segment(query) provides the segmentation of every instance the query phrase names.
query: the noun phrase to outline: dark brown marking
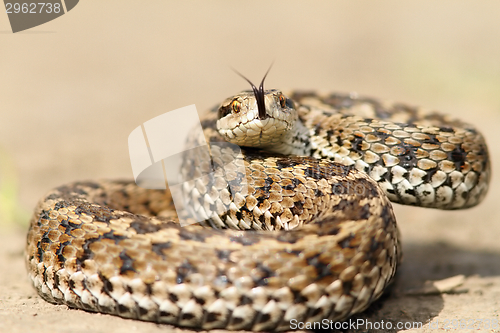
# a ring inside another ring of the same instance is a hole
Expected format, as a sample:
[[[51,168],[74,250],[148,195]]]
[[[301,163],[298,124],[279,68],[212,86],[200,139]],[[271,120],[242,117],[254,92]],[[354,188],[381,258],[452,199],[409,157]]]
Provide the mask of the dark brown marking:
[[[135,268],[133,266],[134,260],[129,256],[127,254],[125,250],[124,250],[120,253],[119,257],[122,261],[122,264],[120,268],[120,274],[123,275],[127,273],[128,271],[135,272],[136,272]]]
[[[159,243],[153,243],[152,246],[152,251],[157,254],[164,259],[167,257],[163,250],[166,250],[172,247],[172,243],[169,241],[165,242]]]
[[[147,217],[138,215],[134,217],[134,222],[131,223],[130,226],[132,228],[139,234],[144,234],[158,232],[158,231],[163,229],[168,228],[167,224],[152,224]]]
[[[188,276],[190,275],[198,272],[195,266],[192,265],[188,260],[184,260],[182,264],[181,265],[177,267],[176,272],[177,270],[177,275],[176,282],[179,284],[183,283]]]
[[[218,119],[220,119],[226,116],[232,112],[231,109],[231,103],[230,103],[227,105],[219,107],[218,112]],[[205,127],[202,122],[202,128],[208,128],[210,127]]]
[[[455,165],[456,170],[461,170],[467,158],[467,153],[461,149],[457,147],[452,151],[448,153],[448,159],[452,161]]]

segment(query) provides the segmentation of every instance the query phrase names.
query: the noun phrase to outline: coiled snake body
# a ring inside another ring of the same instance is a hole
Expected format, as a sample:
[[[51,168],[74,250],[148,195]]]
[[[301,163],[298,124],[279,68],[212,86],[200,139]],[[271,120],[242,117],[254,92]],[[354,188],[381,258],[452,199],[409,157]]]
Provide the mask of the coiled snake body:
[[[394,276],[401,253],[395,220],[389,200],[399,203],[445,209],[474,207],[487,193],[490,171],[487,147],[481,134],[470,125],[414,107],[351,95],[296,92],[286,95],[277,90],[261,89],[242,93],[228,99],[202,119],[206,137],[211,142],[223,139],[254,148],[245,148],[240,155],[229,158],[235,165],[244,167],[245,175],[236,171],[218,175],[226,181],[200,179],[185,188],[191,202],[187,208],[195,214],[206,213],[209,219],[204,223],[217,229],[205,228],[198,223],[180,228],[168,191],[142,189],[130,181],[78,182],[55,189],[40,201],[31,222],[27,243],[26,260],[30,278],[41,297],[52,303],[131,318],[203,329],[222,328],[233,330],[290,330],[290,321],[342,320],[365,309],[381,295]],[[211,150],[213,164],[227,164],[222,151],[214,146]],[[200,156],[186,156],[183,172],[195,174],[194,161]],[[233,195],[224,187],[228,184],[245,186],[246,191]]]

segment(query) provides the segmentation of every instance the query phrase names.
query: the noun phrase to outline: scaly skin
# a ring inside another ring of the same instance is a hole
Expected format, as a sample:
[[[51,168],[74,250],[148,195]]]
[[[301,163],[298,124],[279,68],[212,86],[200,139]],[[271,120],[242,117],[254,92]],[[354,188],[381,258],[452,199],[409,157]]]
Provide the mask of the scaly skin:
[[[254,94],[244,92],[227,100],[204,118],[205,137],[209,142],[220,141],[223,137],[240,142],[237,118],[244,119],[253,149],[221,149],[212,144],[210,151],[215,173],[185,184],[186,205],[184,213],[210,218],[201,225],[241,230],[203,228],[199,223],[181,228],[168,191],[142,189],[130,181],[94,181],[69,184],[49,192],[36,207],[28,235],[26,261],[30,277],[42,298],[52,303],[93,311],[192,328],[267,331],[290,330],[290,321],[342,320],[365,309],[381,295],[394,276],[401,253],[395,219],[389,199],[401,203],[446,209],[466,208],[477,204],[486,194],[490,173],[487,147],[481,135],[469,125],[404,105],[344,95],[319,95],[308,93],[292,93],[289,98],[275,89],[263,94],[266,115],[258,111]],[[187,177],[201,171],[208,172],[207,156],[187,152],[182,173]],[[275,115],[296,118],[285,125],[270,119]],[[267,130],[272,126],[284,141],[267,138]],[[296,155],[309,155],[313,157],[283,156],[275,151]],[[217,132],[216,125],[226,127]]]

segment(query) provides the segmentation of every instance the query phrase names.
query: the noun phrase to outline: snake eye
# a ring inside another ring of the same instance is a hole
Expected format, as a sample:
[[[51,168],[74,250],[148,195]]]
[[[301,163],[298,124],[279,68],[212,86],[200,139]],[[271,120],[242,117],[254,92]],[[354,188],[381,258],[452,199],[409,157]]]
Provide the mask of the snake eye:
[[[282,94],[280,94],[279,97],[280,106],[283,108],[285,108],[286,104],[286,97]]]
[[[239,113],[241,109],[241,104],[238,100],[234,100],[231,104],[231,107],[234,113]]]

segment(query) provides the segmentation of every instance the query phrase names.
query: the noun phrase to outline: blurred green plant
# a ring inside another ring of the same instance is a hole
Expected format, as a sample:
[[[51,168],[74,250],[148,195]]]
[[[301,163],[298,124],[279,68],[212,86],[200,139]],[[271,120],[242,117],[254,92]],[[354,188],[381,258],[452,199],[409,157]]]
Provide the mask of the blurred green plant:
[[[19,203],[18,198],[19,185],[18,178],[14,162],[10,155],[0,146],[0,227],[4,228],[22,224],[26,225],[28,220],[28,212],[22,209]]]

